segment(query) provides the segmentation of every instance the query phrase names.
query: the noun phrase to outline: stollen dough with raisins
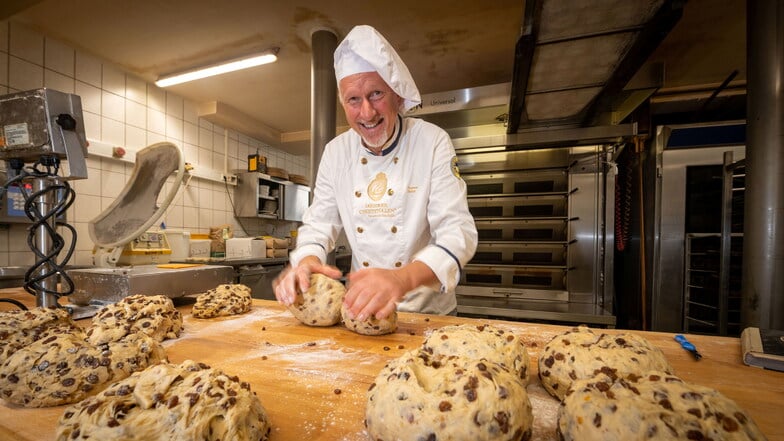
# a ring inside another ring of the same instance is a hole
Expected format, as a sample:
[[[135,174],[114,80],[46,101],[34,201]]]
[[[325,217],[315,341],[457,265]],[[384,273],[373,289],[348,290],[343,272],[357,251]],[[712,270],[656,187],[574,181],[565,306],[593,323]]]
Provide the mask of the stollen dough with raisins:
[[[645,338],[633,333],[611,334],[596,334],[587,327],[580,326],[554,337],[541,352],[538,365],[540,378],[545,389],[561,401],[574,380],[591,378],[602,372],[622,378],[632,375],[640,375],[651,370],[673,373],[672,369],[661,350],[655,347]]]
[[[533,421],[532,410],[525,386],[519,377],[500,365],[487,360],[476,360],[454,356],[431,356],[421,349],[408,352],[398,358],[391,360],[380,372],[368,390],[365,416],[368,434],[372,440],[427,440],[450,441],[466,440],[479,441],[502,440],[530,440]]]
[[[222,284],[197,296],[196,301],[192,308],[192,316],[198,318],[209,318],[242,314],[250,311],[252,300],[251,293],[251,289],[245,285],[241,284]]]
[[[731,400],[716,390],[687,382],[667,373],[652,371],[639,376],[632,376],[626,379],[600,374],[594,378],[575,381],[559,409],[557,430],[564,441],[576,441],[675,440],[762,440],[766,439],[751,418]]]
[[[207,440],[262,441],[267,440],[270,432],[269,420],[262,404],[248,383],[203,364],[188,360],[179,365],[167,364],[158,364],[112,385],[104,391],[66,408],[58,423],[56,440]]]
[[[427,335],[422,345],[423,349],[432,356],[439,355],[447,356],[454,355],[478,359],[484,358],[502,365],[517,375],[526,384],[528,380],[529,357],[523,341],[517,336],[492,325],[450,325],[434,330]]]
[[[0,312],[0,365],[16,351],[31,344],[36,341],[54,334],[66,333],[79,328],[65,309],[46,308],[39,307],[28,310],[17,310]]]
[[[398,323],[397,310],[393,311],[389,316],[383,319],[379,319],[372,315],[364,320],[358,320],[350,318],[344,304],[341,308],[341,315],[345,327],[352,331],[362,335],[367,335],[369,336],[391,334],[397,330]]]
[[[338,281],[321,274],[315,273],[310,276],[310,286],[307,291],[298,293],[293,303],[286,308],[303,324],[311,326],[331,326],[339,323],[341,316],[341,307],[345,293],[345,287]]]
[[[76,402],[103,389],[111,382],[125,378],[135,372],[166,359],[164,350],[159,343],[142,333],[131,334],[120,340],[94,346],[85,340],[86,336],[80,329],[41,339],[13,353],[0,368],[0,397],[11,403],[27,407],[46,407]]]
[[[159,342],[165,339],[177,338],[182,330],[182,318],[180,312],[175,308],[171,299],[163,295],[155,295],[149,296],[136,294],[125,298],[118,302],[103,307],[92,319],[92,324],[87,330],[88,340],[93,344],[101,344],[118,340],[129,334],[141,332]]]

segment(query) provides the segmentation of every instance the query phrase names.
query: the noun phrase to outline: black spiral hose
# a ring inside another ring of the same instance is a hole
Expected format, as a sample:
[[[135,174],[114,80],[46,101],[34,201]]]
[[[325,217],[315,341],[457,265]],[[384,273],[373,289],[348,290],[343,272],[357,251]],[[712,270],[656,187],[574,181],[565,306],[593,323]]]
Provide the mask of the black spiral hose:
[[[619,159],[619,161],[618,173],[616,177],[615,208],[615,224],[616,248],[619,252],[623,252],[627,248],[629,241],[632,210],[632,177],[631,162],[627,156]]]
[[[28,230],[28,245],[36,256],[36,263],[26,272],[24,288],[28,293],[35,295],[42,292],[59,298],[71,294],[74,289],[73,281],[64,270],[65,265],[73,255],[77,236],[75,228],[67,223],[58,221],[75,200],[75,192],[66,181],[56,181],[40,191],[28,191],[22,183],[27,178],[56,178],[59,172],[60,160],[57,156],[43,156],[30,167],[25,168],[20,161],[8,161],[12,168],[18,174],[6,183],[6,187],[17,182],[25,200],[24,211],[33,223]],[[51,240],[51,250],[40,250],[35,242],[35,234],[42,227]],[[53,207],[48,212],[42,213],[37,205],[38,199],[48,194],[52,195]],[[42,283],[51,277],[59,277],[60,289],[49,289]],[[62,227],[71,232],[72,239],[69,245],[54,227]],[[60,261],[56,260],[64,249],[66,253]]]

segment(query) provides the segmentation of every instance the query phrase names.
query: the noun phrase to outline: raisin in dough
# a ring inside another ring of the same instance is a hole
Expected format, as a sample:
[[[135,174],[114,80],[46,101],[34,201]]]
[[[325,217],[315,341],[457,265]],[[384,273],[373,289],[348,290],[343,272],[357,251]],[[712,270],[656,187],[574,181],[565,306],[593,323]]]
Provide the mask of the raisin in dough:
[[[539,358],[539,375],[543,385],[548,392],[561,401],[574,380],[591,378],[601,372],[608,373],[624,378],[630,375],[641,375],[649,370],[663,371],[669,373],[673,372],[663,353],[644,338],[633,333],[613,334],[596,334],[583,325],[555,337],[546,345]]]
[[[209,318],[242,314],[249,311],[252,304],[251,289],[245,285],[241,284],[224,284],[217,287],[197,296],[196,303],[193,305],[192,312],[193,317],[200,318]]]
[[[518,376],[525,384],[528,380],[527,375],[529,367],[529,357],[524,344],[521,339],[510,332],[488,325],[452,325],[433,330],[426,338],[422,346],[425,351],[432,355],[454,355],[468,357],[474,359],[484,358],[502,365]]]
[[[250,385],[209,366],[188,360],[179,365],[161,364],[149,368],[112,385],[100,394],[88,398],[81,402],[66,408],[58,423],[56,440],[202,440],[267,441],[270,430],[269,419],[258,397],[250,389]]]
[[[310,287],[306,292],[297,294],[295,301],[287,308],[301,323],[311,326],[331,326],[337,324],[341,318],[341,307],[345,293],[345,287],[338,281],[321,274],[313,273],[310,278]]]
[[[0,312],[0,365],[16,351],[38,340],[53,334],[66,333],[78,328],[65,309],[43,308],[39,307],[29,310],[19,310]]]
[[[359,334],[368,336],[389,334],[395,332],[398,326],[397,311],[393,311],[389,316],[383,319],[378,319],[374,316],[371,316],[366,319],[361,321],[353,319],[349,317],[347,309],[344,304],[341,308],[341,314],[344,325],[350,330]]]
[[[532,410],[525,386],[519,377],[500,365],[486,360],[475,360],[453,356],[445,357],[441,356],[433,357],[421,350],[409,351],[401,357],[391,360],[379,373],[367,392],[366,417],[367,430],[372,440],[427,440],[450,441],[467,440],[478,441],[493,440],[516,441],[530,439],[533,420]]]
[[[651,371],[640,377],[635,376],[625,379],[600,374],[594,378],[575,381],[559,410],[557,430],[564,441],[621,440],[765,440],[764,436],[750,417],[731,400],[714,389],[687,383],[676,377],[663,372]]]
[[[111,382],[125,378],[135,372],[166,359],[164,350],[159,343],[142,333],[132,334],[120,340],[95,346],[85,340],[86,335],[80,331],[49,336],[15,352],[0,368],[0,397],[11,403],[27,407],[46,407],[76,402],[103,389]]]
[[[92,318],[92,324],[87,332],[89,342],[96,345],[118,340],[129,334],[141,332],[160,342],[166,339],[178,337],[182,329],[182,318],[180,312],[176,310],[171,299],[163,295],[146,296],[142,295],[132,295],[118,302],[105,306]]]

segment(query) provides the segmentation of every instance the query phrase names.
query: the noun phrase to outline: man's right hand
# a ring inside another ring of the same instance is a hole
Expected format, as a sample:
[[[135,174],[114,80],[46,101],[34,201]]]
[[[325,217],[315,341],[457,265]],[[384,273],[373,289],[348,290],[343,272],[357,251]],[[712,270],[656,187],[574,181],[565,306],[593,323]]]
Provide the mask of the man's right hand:
[[[288,306],[294,303],[298,292],[305,292],[310,286],[310,278],[311,274],[316,273],[324,274],[325,276],[336,279],[342,277],[342,272],[336,267],[322,264],[320,260],[314,256],[307,256],[301,260],[296,267],[288,266],[272,283],[276,299],[281,303]]]

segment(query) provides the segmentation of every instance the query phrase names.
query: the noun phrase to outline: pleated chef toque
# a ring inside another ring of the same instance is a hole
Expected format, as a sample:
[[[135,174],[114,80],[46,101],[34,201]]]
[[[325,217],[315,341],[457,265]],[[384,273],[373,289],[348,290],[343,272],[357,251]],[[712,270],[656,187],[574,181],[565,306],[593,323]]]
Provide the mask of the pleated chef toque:
[[[371,26],[365,25],[360,25],[354,27],[336,49],[334,55],[334,67],[338,83],[344,77],[358,73],[376,71],[389,86],[393,90],[404,99],[400,112],[404,113],[422,102],[418,89],[407,67],[395,50],[385,38]]]

